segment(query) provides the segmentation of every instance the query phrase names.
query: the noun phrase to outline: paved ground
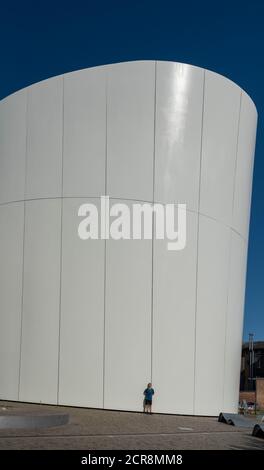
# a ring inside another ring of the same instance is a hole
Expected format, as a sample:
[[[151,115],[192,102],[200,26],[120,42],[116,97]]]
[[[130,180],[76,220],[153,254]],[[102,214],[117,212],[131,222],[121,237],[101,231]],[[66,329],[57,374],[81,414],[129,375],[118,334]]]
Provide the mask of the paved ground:
[[[214,449],[212,450],[259,449],[264,450],[264,443],[262,439],[251,437],[251,429],[238,428],[219,423],[216,418],[166,415],[145,415],[141,413],[134,413],[89,409],[26,404],[0,401],[0,413],[29,411],[33,413],[46,410],[67,412],[70,416],[69,424],[59,427],[36,429],[0,429],[0,449],[104,449],[148,449],[157,450]],[[7,407],[6,411],[1,409]]]

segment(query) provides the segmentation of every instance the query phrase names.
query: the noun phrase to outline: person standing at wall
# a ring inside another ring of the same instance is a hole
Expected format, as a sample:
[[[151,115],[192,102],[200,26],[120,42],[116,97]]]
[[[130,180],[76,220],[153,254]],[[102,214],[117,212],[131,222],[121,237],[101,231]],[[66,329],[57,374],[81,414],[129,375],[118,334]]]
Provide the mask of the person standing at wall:
[[[146,413],[152,413],[152,398],[154,394],[155,393],[151,383],[148,383],[147,387],[144,391],[144,397],[145,395],[144,404],[143,412]]]

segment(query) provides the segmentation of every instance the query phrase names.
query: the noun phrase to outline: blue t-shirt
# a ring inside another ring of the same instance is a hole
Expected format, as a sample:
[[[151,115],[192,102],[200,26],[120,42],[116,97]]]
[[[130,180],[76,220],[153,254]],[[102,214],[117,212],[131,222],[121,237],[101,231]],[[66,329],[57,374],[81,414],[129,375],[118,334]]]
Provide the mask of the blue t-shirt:
[[[144,392],[144,393],[146,400],[148,400],[152,401],[152,397],[154,394],[154,389],[152,388],[146,388]]]

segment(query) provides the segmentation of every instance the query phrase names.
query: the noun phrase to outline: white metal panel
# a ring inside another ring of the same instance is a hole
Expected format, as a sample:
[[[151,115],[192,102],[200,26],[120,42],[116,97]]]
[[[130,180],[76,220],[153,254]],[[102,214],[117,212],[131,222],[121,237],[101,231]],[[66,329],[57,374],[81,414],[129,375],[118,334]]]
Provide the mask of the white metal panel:
[[[18,396],[20,350],[21,319],[22,279],[23,241],[24,202],[0,206],[0,313],[0,399],[17,400]]]
[[[200,210],[201,212],[227,224],[231,226],[234,188],[234,181],[236,160],[240,97],[241,91],[235,84],[219,75],[206,71],[205,76],[205,95],[203,125],[202,158],[201,177],[201,187]]]
[[[107,116],[107,192],[110,196],[131,199],[152,200],[153,194],[153,159],[154,137],[154,106],[155,84],[155,63],[151,61],[145,62],[136,62],[116,64],[108,67],[108,93]]]
[[[64,147],[63,190],[64,196],[100,196],[105,193],[105,171],[106,149],[106,67],[98,67],[64,75]]]
[[[256,129],[257,121],[257,113],[254,104],[247,94],[242,92],[242,96],[239,131],[238,146],[237,161],[235,185],[234,203],[233,222],[233,226],[243,237],[247,238],[248,236],[250,215],[251,193],[255,146]]]
[[[195,414],[206,415],[216,415],[222,411],[223,397],[224,363],[225,335],[225,324],[227,304],[230,229],[225,226],[206,217],[200,216],[199,227],[198,266],[197,301],[196,324],[196,348],[195,393],[195,406],[194,410]]]
[[[153,409],[158,412],[193,414],[194,367],[195,312],[196,290],[196,263],[197,241],[197,214],[191,212],[187,214],[187,240],[186,249],[179,251],[167,251],[167,240],[154,240],[154,274],[153,297],[153,384],[156,391],[153,402]]]
[[[62,77],[57,77],[43,81],[28,88],[28,132],[26,190],[26,199],[48,197],[58,197],[61,195],[62,165],[62,82]]]
[[[57,403],[58,361],[59,315],[60,279],[60,242],[61,204],[60,200],[38,200],[26,202],[26,213],[24,259],[24,279],[22,325],[21,377],[19,399],[23,401],[30,401],[52,403]]]
[[[231,244],[230,263],[227,312],[226,325],[225,358],[225,372],[223,384],[224,395],[223,398],[223,411],[236,413],[238,405],[239,395],[240,371],[241,361],[242,338],[243,328],[244,302],[246,274],[247,249],[247,245],[243,238],[231,231]]]
[[[27,90],[22,90],[6,98],[0,102],[0,203],[6,202],[23,200],[25,188],[25,166],[26,144],[26,104]]]
[[[110,239],[107,243],[106,254],[106,285],[105,340],[105,377],[104,408],[120,409],[136,411],[141,411],[143,404],[143,391],[150,380],[151,370],[151,280],[152,240],[114,240]]]
[[[199,68],[184,64],[165,62],[157,62],[156,127],[155,176],[155,201],[166,203],[170,202],[181,203],[186,203],[188,208],[192,210],[198,210],[201,138],[203,99],[204,70]]]
[[[83,218],[78,216],[78,207],[84,203],[94,203],[98,208],[98,199],[66,199],[63,204],[63,236],[62,289],[61,318],[60,353],[59,404],[99,407],[103,408],[103,364],[104,330],[104,240],[81,240],[78,235],[78,226]]]

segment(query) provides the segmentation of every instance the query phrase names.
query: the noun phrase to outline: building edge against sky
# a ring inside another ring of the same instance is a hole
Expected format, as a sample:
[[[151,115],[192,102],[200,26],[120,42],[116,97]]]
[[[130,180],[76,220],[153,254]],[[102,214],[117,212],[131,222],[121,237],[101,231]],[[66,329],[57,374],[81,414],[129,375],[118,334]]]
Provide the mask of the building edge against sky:
[[[170,62],[136,61],[90,68],[45,80],[12,94],[0,102],[0,399],[137,411],[142,410],[143,392],[147,382],[152,381],[156,391],[153,410],[162,413],[217,415],[220,411],[236,412],[238,399],[248,236],[257,114],[254,104],[247,94],[231,81],[215,73],[190,65]],[[110,195],[110,203],[138,201],[187,204],[187,246],[183,251],[169,252],[165,240],[95,240],[83,241],[78,238],[78,207],[84,202],[100,203],[100,195]]]

